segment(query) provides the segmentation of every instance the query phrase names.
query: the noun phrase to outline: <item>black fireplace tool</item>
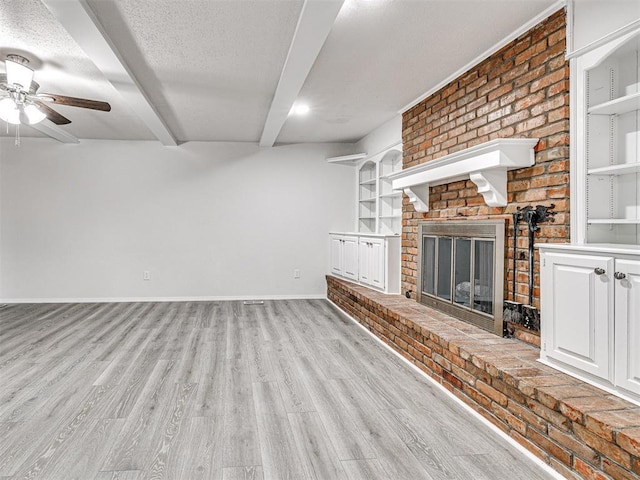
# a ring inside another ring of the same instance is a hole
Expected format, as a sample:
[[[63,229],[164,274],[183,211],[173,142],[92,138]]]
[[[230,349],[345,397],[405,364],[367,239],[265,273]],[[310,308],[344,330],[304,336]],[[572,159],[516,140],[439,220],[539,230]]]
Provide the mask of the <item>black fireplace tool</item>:
[[[504,303],[503,320],[514,323],[522,324],[522,304],[516,301],[516,284],[517,262],[517,251],[518,225],[522,215],[519,209],[512,214],[513,222],[513,230],[512,275],[512,279],[511,300],[505,300]]]
[[[548,206],[539,205],[534,208],[530,206],[525,207],[520,210],[522,217],[528,228],[528,293],[529,295],[528,300],[529,304],[522,307],[522,315],[521,324],[530,329],[538,332],[540,328],[540,315],[538,309],[533,306],[534,264],[534,244],[535,234],[540,228],[538,224],[547,221],[554,221],[553,216],[557,213],[552,210],[556,205],[552,204]]]

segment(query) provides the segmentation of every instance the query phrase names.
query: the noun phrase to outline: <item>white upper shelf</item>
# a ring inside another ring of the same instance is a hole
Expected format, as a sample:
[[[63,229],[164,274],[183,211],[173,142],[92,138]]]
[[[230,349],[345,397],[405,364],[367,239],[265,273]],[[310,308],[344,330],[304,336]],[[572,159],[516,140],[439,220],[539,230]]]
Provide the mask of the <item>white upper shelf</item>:
[[[325,160],[330,163],[350,163],[367,157],[367,153],[359,153],[353,154],[333,157],[329,157]]]
[[[488,206],[507,206],[507,171],[532,166],[535,162],[534,148],[540,139],[534,138],[506,138],[493,140],[389,175],[394,190],[402,190],[408,195],[416,210],[420,212],[428,212],[429,187],[457,181],[469,179],[475,183]]]
[[[593,106],[588,109],[588,114],[611,115],[617,114],[620,115],[640,109],[640,92],[638,92]]]

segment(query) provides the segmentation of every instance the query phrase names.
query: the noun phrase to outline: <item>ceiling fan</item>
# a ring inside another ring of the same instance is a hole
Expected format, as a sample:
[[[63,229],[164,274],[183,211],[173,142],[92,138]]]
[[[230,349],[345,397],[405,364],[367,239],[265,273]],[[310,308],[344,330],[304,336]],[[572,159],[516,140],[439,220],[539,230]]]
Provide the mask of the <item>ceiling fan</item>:
[[[63,125],[71,123],[69,119],[49,107],[48,103],[85,108],[107,112],[111,110],[109,103],[105,102],[66,96],[57,94],[37,93],[40,85],[33,80],[34,71],[28,66],[29,62],[24,56],[11,54],[5,59],[6,74],[0,74],[0,119],[12,124],[35,124],[47,118],[56,125]]]

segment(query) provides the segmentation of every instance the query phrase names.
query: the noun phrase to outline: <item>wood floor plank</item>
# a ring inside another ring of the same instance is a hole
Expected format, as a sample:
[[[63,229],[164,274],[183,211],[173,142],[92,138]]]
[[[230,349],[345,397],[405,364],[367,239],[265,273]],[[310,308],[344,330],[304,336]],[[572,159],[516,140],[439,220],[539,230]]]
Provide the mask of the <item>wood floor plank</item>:
[[[102,471],[95,476],[94,480],[143,480],[143,471]]]
[[[119,419],[97,419],[76,437],[71,440],[64,453],[57,462],[53,462],[43,478],[50,480],[83,480],[95,478],[107,453],[105,446],[111,444],[122,427],[125,420]]]
[[[293,432],[293,436],[294,442],[298,449],[300,456],[304,459],[310,473],[311,478],[318,480],[337,480],[345,478],[346,474],[338,457],[327,437],[327,435],[319,415],[315,412],[306,412],[304,413],[292,413],[288,414],[289,423]]]
[[[4,368],[13,363],[19,361],[24,358],[28,358],[33,362],[37,362],[41,360],[44,352],[59,339],[70,336],[71,332],[78,328],[80,321],[83,317],[86,310],[91,306],[81,305],[73,305],[68,312],[61,314],[62,318],[52,317],[45,322],[41,331],[32,328],[4,342],[0,364],[0,368]]]
[[[386,425],[397,434],[422,465],[434,479],[445,480],[462,478],[456,470],[453,464],[452,456],[456,452],[446,438],[433,433],[427,428],[422,428],[422,425],[416,425],[410,420],[414,417],[408,412],[399,410],[380,412],[381,417],[386,421]]]
[[[110,361],[108,361],[108,365],[100,375],[94,382],[94,385],[105,385],[110,384],[119,385],[126,377],[125,372],[130,369],[132,365],[136,364],[138,359],[144,352],[152,338],[150,335],[154,331],[146,329],[138,329],[133,332],[122,342],[117,354],[112,356]]]
[[[263,382],[272,382],[276,381],[276,374],[271,360],[269,343],[265,342],[259,329],[257,319],[248,319],[245,323],[246,333],[245,337],[246,341],[246,348],[248,352],[248,360],[252,381]]]
[[[299,451],[295,444],[290,424],[276,382],[253,382],[255,407],[262,454],[262,465],[265,477],[269,479],[292,479],[307,480],[312,478],[309,474],[309,468],[311,464],[303,464],[299,455]]]
[[[225,467],[223,470],[223,480],[263,480],[264,478],[261,466],[252,466],[250,467]]]
[[[149,438],[151,434],[155,433],[163,427],[158,423],[162,416],[163,405],[168,405],[172,396],[173,385],[170,381],[170,374],[175,362],[166,360],[159,360],[153,369],[138,400],[132,410],[126,417],[126,421],[103,464],[101,469],[107,471],[116,470],[140,470],[146,468],[149,458],[149,443],[158,442],[158,438]]]
[[[366,395],[361,391],[347,391],[335,387],[335,381],[326,383],[329,389],[338,397],[349,416],[372,448],[374,455],[380,462],[383,468],[390,477],[409,480],[432,479],[431,475],[427,472],[409,449],[394,432],[387,427],[380,417],[380,412],[360,407],[366,400]]]
[[[346,460],[341,462],[344,469],[347,475],[348,480],[388,480],[389,478],[387,473],[377,459],[364,459],[360,460]]]
[[[213,480],[221,480],[223,475],[222,462],[223,441],[222,437],[223,423],[222,417],[193,417],[184,419],[184,426],[179,433],[180,438],[178,441],[179,447],[172,450],[168,458],[166,474],[166,479]]]
[[[177,383],[197,383],[201,375],[202,361],[201,357],[205,354],[203,350],[206,348],[206,339],[207,333],[205,329],[199,328],[190,328],[183,340],[184,345],[177,359],[176,368],[174,374],[174,378]]]
[[[87,430],[91,430],[91,426],[94,420],[99,418],[105,398],[109,392],[109,388],[104,386],[93,387],[88,395],[80,402],[79,408],[75,409],[70,419],[66,420],[57,427],[55,435],[41,437],[36,447],[31,449],[31,453],[20,466],[16,475],[20,478],[56,478],[50,473],[60,467],[58,463],[71,446],[73,439],[85,434]]]
[[[226,335],[219,335],[211,341],[206,341],[203,345],[202,365],[200,369],[200,374],[197,380],[197,385],[195,397],[189,416],[211,416],[220,417],[224,416],[225,410],[225,396],[226,388],[228,383],[226,379]]]
[[[270,353],[272,364],[275,365],[275,377],[280,390],[286,411],[292,413],[310,412],[317,411],[314,403],[295,364],[289,359],[283,358],[271,351]]]
[[[275,345],[279,345],[280,348],[275,350],[282,352],[285,356],[294,356],[299,357],[311,355],[311,350],[297,329],[297,325],[287,315],[288,308],[287,301],[283,301],[269,301],[265,302],[265,319],[277,333],[278,337],[274,342]]]
[[[248,361],[246,357],[236,355],[225,361],[225,385],[224,396],[223,463],[224,467],[252,466],[261,465],[262,461],[251,378],[248,365]]]
[[[32,419],[48,417],[54,415],[56,411],[64,406],[69,406],[83,398],[91,389],[93,381],[97,378],[107,365],[103,362],[86,362],[86,354],[72,362],[55,364],[49,375],[41,379],[35,380],[32,385],[27,385],[11,391],[11,397],[0,409],[0,421],[5,422],[20,421],[28,417]]]
[[[315,406],[339,459],[344,460],[353,459],[374,458],[375,454],[371,446],[365,439],[350,417],[345,411],[344,407],[334,394],[327,389],[327,381],[317,369],[317,365],[308,358],[301,358],[296,365],[313,400]]]
[[[126,418],[130,413],[139,399],[153,372],[160,360],[161,346],[157,346],[154,340],[156,332],[152,331],[150,335],[139,348],[135,357],[126,356],[122,363],[116,365],[116,369],[107,373],[120,374],[120,378],[110,375],[106,378],[102,377],[111,365],[101,375],[104,385],[115,385],[116,387],[111,397],[109,407],[105,418]],[[130,357],[131,362],[127,362]]]
[[[226,354],[228,359],[236,358],[237,357],[242,358],[247,356],[245,345],[245,334],[243,327],[244,317],[240,315],[238,308],[238,302],[229,302],[229,307],[227,307],[226,322],[227,335]]]
[[[153,431],[149,431],[142,440],[148,440],[141,443],[140,452],[150,452],[149,461],[145,469],[153,479],[171,479],[172,477],[169,471],[176,464],[175,459],[183,455],[189,444],[189,437],[179,435],[185,424],[184,420],[188,405],[195,388],[195,384],[174,384],[172,398],[162,407],[163,415],[153,424],[158,425]]]

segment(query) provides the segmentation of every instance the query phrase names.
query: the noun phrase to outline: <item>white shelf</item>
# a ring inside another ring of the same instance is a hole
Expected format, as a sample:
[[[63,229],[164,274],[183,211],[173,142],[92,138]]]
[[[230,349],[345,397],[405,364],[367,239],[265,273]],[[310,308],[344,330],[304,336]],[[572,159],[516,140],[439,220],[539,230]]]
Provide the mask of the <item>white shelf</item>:
[[[492,206],[507,206],[507,171],[532,166],[535,162],[534,148],[539,139],[535,138],[504,138],[489,141],[398,172],[390,175],[393,190],[404,190],[417,212],[427,212],[429,201],[429,187],[461,180],[469,179],[476,184],[487,205]]]
[[[640,92],[638,92],[593,106],[588,109],[588,114],[601,115],[612,115],[616,114],[620,115],[640,109]]]
[[[329,157],[325,160],[330,163],[351,163],[362,159],[367,157],[367,153],[358,153],[356,154],[345,155],[343,156]]]
[[[375,220],[376,217],[374,216],[361,216],[360,215],[359,220]]]
[[[396,192],[392,193],[382,194],[381,193],[380,198],[396,198],[401,196],[402,194],[402,192]]]
[[[375,185],[376,181],[375,177],[374,179],[372,179],[360,181],[360,185],[364,186],[365,185]]]
[[[609,166],[590,169],[586,172],[590,175],[623,175],[627,174],[640,173],[640,161],[635,163],[630,163],[614,165]]]
[[[375,196],[374,198],[365,199],[361,199],[360,202],[361,203],[372,203],[376,201],[376,200]]]
[[[587,222],[588,224],[623,225],[630,224],[628,225],[636,224],[640,224],[640,219],[588,219]]]

